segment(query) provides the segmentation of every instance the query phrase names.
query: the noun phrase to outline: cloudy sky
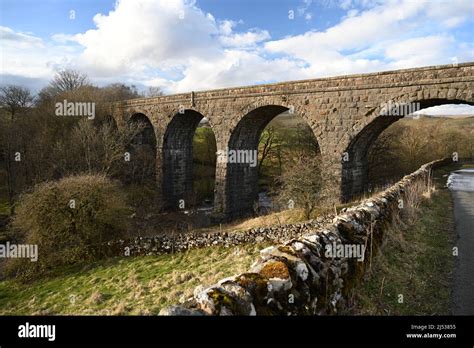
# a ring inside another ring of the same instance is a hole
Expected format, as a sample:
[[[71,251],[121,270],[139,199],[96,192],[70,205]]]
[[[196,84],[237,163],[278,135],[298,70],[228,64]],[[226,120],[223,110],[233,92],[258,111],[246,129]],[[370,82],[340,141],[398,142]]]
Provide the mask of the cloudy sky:
[[[424,66],[474,61],[474,0],[396,0],[390,1],[360,0],[209,0],[0,0],[0,84],[22,84],[36,90],[44,86],[57,70],[71,67],[85,72],[95,84],[101,85],[118,81],[143,87],[158,86],[170,93],[225,87]]]

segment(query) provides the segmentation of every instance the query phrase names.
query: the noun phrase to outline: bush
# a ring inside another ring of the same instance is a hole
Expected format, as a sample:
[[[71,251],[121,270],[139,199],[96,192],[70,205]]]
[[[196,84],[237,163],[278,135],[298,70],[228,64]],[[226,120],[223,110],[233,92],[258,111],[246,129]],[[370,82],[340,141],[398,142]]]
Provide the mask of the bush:
[[[55,266],[71,264],[81,261],[96,259],[100,256],[99,246],[108,241],[123,237],[127,229],[127,216],[129,212],[126,206],[121,192],[114,182],[101,175],[84,175],[68,177],[56,182],[48,182],[37,185],[31,192],[20,196],[12,224],[20,238],[25,244],[38,244],[38,261],[14,262],[12,269],[15,275],[30,277]]]

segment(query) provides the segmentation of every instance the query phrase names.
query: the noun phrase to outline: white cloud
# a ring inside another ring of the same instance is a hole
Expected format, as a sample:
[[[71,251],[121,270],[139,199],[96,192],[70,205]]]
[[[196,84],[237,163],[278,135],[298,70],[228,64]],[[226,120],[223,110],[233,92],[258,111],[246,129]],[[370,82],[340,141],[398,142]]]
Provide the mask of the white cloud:
[[[16,32],[12,29],[4,26],[0,26],[0,42],[2,43],[2,47],[6,46],[13,47],[20,49],[35,47],[43,47],[43,43],[42,39],[31,35],[19,32]]]
[[[318,76],[353,73],[451,63],[454,55],[462,62],[474,58],[473,45],[460,43],[435,26],[438,20],[441,25],[451,21],[451,25],[461,23],[460,17],[470,6],[466,2],[454,1],[448,10],[450,2],[436,3],[421,1],[399,1],[393,0],[360,12],[354,9],[350,10],[340,23],[331,27],[324,31],[311,31],[304,34],[273,41],[266,42],[265,47],[269,52],[282,54],[303,60],[309,64],[311,73]],[[422,29],[429,26],[434,31],[442,32],[442,34],[422,35]],[[339,5],[346,10],[355,4],[350,1],[342,1]],[[441,12],[439,7],[447,9]]]
[[[80,59],[85,69],[96,75],[107,75],[120,73],[126,70],[140,71],[145,67],[160,68],[161,65],[172,66],[186,64],[190,57],[196,57],[211,58],[218,53],[216,42],[212,36],[218,34],[218,27],[213,17],[203,12],[192,3],[182,0],[171,1],[167,0],[150,1],[146,0],[119,0],[114,10],[107,15],[98,14],[93,18],[97,28],[89,30],[83,34],[76,35],[76,41],[85,47]]]
[[[267,43],[266,48],[271,51],[276,52],[287,52],[295,55],[300,58],[310,61],[315,59],[318,54],[317,50],[320,49],[335,51],[357,49],[363,49],[383,40],[399,37],[402,35],[406,28],[401,18],[417,14],[424,6],[422,2],[414,2],[406,1],[402,3],[393,3],[383,6],[378,6],[372,9],[351,17],[347,17],[341,22],[323,32],[310,31],[305,34]],[[308,47],[313,47],[313,49],[308,49]]]
[[[351,8],[352,6],[352,1],[350,0],[341,0],[340,4],[339,5],[343,10],[347,10]]]
[[[445,35],[434,35],[404,40],[386,46],[385,51],[385,57],[390,60],[389,67],[395,69],[428,65],[433,65],[444,64],[474,59],[474,52],[473,47],[465,46],[466,47],[459,46],[453,37]],[[457,52],[457,58],[453,56],[453,52]]]
[[[184,78],[178,81],[172,82],[169,89],[175,92],[187,92],[193,90],[199,90],[210,89],[218,87],[224,87],[248,85],[253,81],[266,82],[287,80],[289,75],[295,78],[302,78],[307,77],[304,73],[304,67],[300,64],[292,60],[284,59],[267,60],[255,53],[235,50],[227,50],[221,58],[210,61],[199,59],[193,59],[184,71]]]
[[[26,81],[30,80],[35,81],[33,86],[37,85],[36,81],[49,79],[57,69],[69,65],[77,55],[73,46],[51,45],[45,42],[40,38],[32,35],[19,32],[7,27],[0,27],[0,74],[10,81]]]
[[[219,31],[224,35],[229,35],[231,34],[233,29],[237,24],[235,21],[228,20],[224,20],[220,23],[219,27]]]
[[[426,7],[427,17],[433,20],[440,21],[442,25],[448,28],[453,28],[463,23],[468,19],[474,17],[474,2],[469,0],[452,0],[448,1],[444,0],[442,1],[438,1],[433,4],[435,6],[430,6]]]
[[[414,113],[415,114],[429,115],[436,116],[474,116],[474,106],[463,104],[450,104],[446,105],[441,105],[424,109]]]
[[[84,50],[77,62],[92,76],[106,81],[110,75],[122,76],[125,81],[132,75],[145,85],[161,86],[169,92],[177,92],[251,83],[255,81],[269,81],[273,79],[277,70],[283,73],[290,66],[297,67],[297,63],[280,60],[268,61],[258,54],[258,44],[271,38],[269,32],[257,28],[244,32],[235,32],[235,28],[242,23],[230,20],[216,21],[212,15],[204,13],[191,2],[180,0],[173,1],[163,0],[152,2],[145,0],[121,0],[108,15],[95,15],[94,20],[97,27],[82,34],[75,35],[72,39],[84,46]],[[149,73],[154,70],[161,70],[165,76],[171,71],[179,70],[183,73],[180,79],[168,79]],[[59,42],[71,40],[71,36],[57,35],[53,37]],[[280,73],[281,79],[286,78]]]
[[[260,30],[256,30],[243,33],[236,33],[229,35],[221,37],[220,41],[225,47],[246,48],[244,47],[254,46],[258,43],[270,39],[270,35],[268,31],[264,30]]]
[[[77,40],[75,35],[71,35],[60,33],[56,34],[53,34],[51,37],[52,40],[59,43],[63,44],[71,42],[76,42]]]
[[[29,34],[25,34],[0,26],[2,53],[1,73],[36,78],[51,77],[55,70],[66,67],[78,68],[89,74],[92,80],[101,83],[120,81],[151,86],[161,86],[168,92],[177,92],[260,83],[420,66],[453,62],[454,57],[460,62],[474,59],[474,43],[458,41],[452,30],[466,21],[473,6],[471,1],[451,1],[434,2],[403,0],[391,0],[384,2],[371,0],[335,1],[335,7],[343,8],[347,13],[338,23],[323,31],[311,30],[302,34],[271,41],[271,33],[265,29],[238,30],[242,20],[217,19],[199,9],[194,1],[180,0],[119,0],[108,14],[97,14],[94,18],[95,28],[74,35],[54,34],[49,43]],[[310,18],[311,1],[306,0],[298,8],[298,14]]]

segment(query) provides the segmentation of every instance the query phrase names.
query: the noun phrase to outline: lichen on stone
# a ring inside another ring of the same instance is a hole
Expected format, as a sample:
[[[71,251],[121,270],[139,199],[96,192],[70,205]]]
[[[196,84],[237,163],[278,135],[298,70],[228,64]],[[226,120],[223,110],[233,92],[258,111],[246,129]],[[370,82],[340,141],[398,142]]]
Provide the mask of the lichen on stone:
[[[269,279],[271,278],[275,278],[286,279],[290,277],[289,271],[287,265],[284,263],[280,261],[269,261],[264,264],[259,272],[260,275],[264,277]]]

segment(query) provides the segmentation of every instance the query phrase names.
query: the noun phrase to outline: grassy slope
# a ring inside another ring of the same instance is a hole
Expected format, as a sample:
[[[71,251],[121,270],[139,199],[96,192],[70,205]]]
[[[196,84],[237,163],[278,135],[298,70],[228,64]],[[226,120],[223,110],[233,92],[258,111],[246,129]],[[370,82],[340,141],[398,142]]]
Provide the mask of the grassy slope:
[[[255,260],[259,250],[267,245],[254,244],[235,248],[216,247],[192,250],[181,254],[127,258],[115,258],[91,264],[62,269],[47,279],[24,285],[11,281],[0,282],[0,315],[28,315],[32,314],[83,315],[138,315],[157,314],[162,307],[178,302],[183,295],[187,297],[191,295],[195,287],[201,284],[210,285],[225,277],[245,271]]]
[[[446,181],[445,175],[456,168],[452,167],[439,170],[436,175],[437,191],[431,195],[431,200],[425,200],[421,206],[418,217],[412,225],[394,227],[387,231],[387,240],[376,259],[371,273],[367,275],[367,279],[355,289],[355,298],[357,305],[352,314],[382,315],[446,315],[450,313],[449,305],[451,288],[451,274],[455,260],[452,255],[453,235],[453,211],[450,191],[441,187]],[[399,303],[399,294],[403,294],[403,303]]]

